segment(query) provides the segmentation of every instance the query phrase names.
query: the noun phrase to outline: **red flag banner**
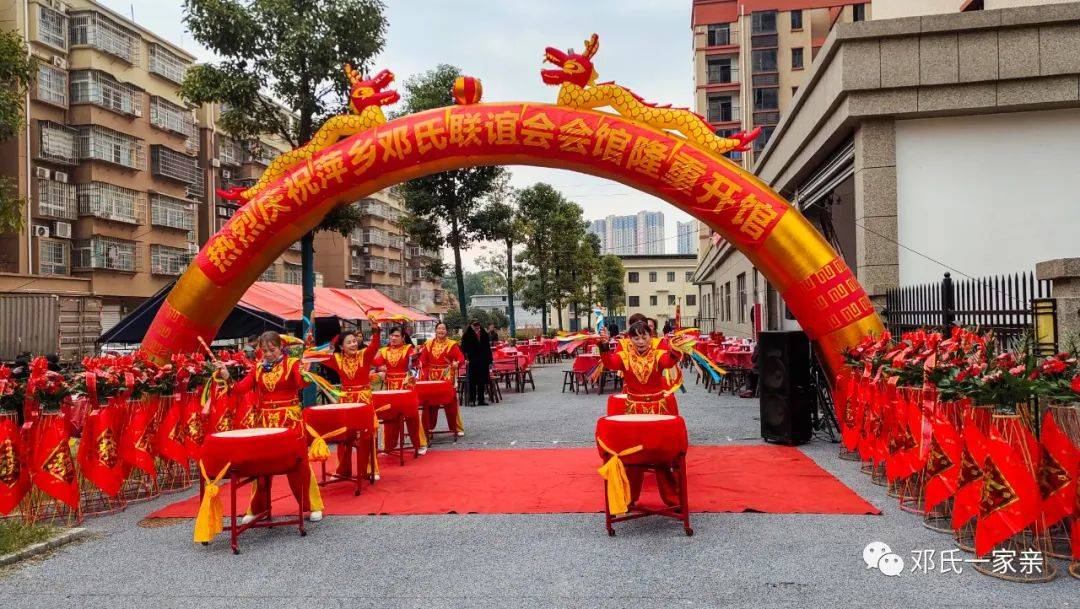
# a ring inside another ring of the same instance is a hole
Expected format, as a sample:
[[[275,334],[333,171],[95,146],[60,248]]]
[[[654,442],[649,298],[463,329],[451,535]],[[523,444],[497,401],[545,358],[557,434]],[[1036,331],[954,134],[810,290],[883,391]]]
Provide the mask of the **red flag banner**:
[[[183,442],[183,423],[182,418],[183,410],[186,405],[186,394],[175,394],[169,401],[162,420],[158,428],[156,443],[158,451],[161,456],[177,463],[184,464],[188,462],[189,456]]]
[[[222,392],[212,397],[208,431],[212,433],[231,430],[235,428],[237,421],[236,419],[237,401],[236,397],[226,392]]]
[[[1078,474],[1080,474],[1080,451],[1058,424],[1054,411],[1061,411],[1064,415],[1065,409],[1050,408],[1046,411],[1041,428],[1041,436],[1042,452],[1038,469],[1038,482],[1042,498],[1043,526],[1049,528],[1072,514],[1074,509]]]
[[[206,421],[201,411],[202,407],[199,392],[190,392],[183,411],[182,419],[184,444],[190,458],[197,460],[206,434]]]
[[[104,493],[112,498],[117,496],[127,475],[130,466],[121,459],[119,452],[119,441],[122,435],[123,423],[126,414],[123,408],[113,405],[90,413],[86,418],[77,456],[82,475]]]
[[[842,425],[841,436],[844,447],[849,451],[854,451],[858,448],[859,440],[862,434],[863,413],[862,396],[864,392],[863,387],[864,383],[850,375],[845,375],[843,394],[844,398],[841,405],[843,409],[840,419]]]
[[[31,460],[31,475],[34,485],[53,498],[68,505],[72,510],[78,510],[80,494],[74,461],[72,458],[66,424],[62,416],[54,415],[43,415],[36,422],[33,429],[34,439]]]
[[[930,447],[924,471],[927,480],[924,493],[924,505],[927,513],[954,495],[958,488],[963,454],[963,441],[959,430],[953,422],[957,403],[940,404],[939,412],[932,417]]]
[[[30,487],[30,477],[26,462],[26,449],[19,429],[14,419],[6,418],[0,418],[0,514],[9,515],[21,501],[26,494]]]
[[[979,504],[982,492],[983,477],[981,465],[987,457],[987,439],[983,430],[987,428],[990,414],[986,408],[972,407],[964,410],[962,421],[962,451],[957,490],[954,497],[952,524],[954,530],[959,529],[979,514]]]
[[[123,432],[120,444],[120,454],[122,459],[131,466],[141,470],[151,477],[157,476],[154,460],[153,443],[154,431],[152,426],[156,408],[150,404],[138,402],[128,402],[128,420]]]
[[[987,446],[987,455],[983,467],[983,484],[976,527],[975,542],[976,555],[982,557],[1000,543],[1031,525],[1037,523],[1041,513],[1041,501],[1038,483],[1035,476],[1037,456],[1031,454],[1030,432],[1018,415],[995,416]]]

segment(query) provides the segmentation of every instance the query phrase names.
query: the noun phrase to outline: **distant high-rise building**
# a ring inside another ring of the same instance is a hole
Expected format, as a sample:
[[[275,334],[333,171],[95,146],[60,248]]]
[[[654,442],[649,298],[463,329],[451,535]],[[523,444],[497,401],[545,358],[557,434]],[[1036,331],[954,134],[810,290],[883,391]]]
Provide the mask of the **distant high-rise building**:
[[[606,219],[607,253],[622,254],[632,254],[637,253],[637,216],[608,216]]]
[[[591,222],[587,232],[595,234],[599,237],[600,243],[600,249],[601,253],[607,253],[608,249],[607,224],[606,219],[596,219]]]
[[[635,254],[665,254],[664,221],[664,216],[662,212],[653,212],[641,211],[636,216],[637,224],[636,228],[637,236]]]
[[[687,222],[677,222],[677,254],[685,254],[696,253],[697,243],[698,238],[697,231],[697,220],[692,220]]]

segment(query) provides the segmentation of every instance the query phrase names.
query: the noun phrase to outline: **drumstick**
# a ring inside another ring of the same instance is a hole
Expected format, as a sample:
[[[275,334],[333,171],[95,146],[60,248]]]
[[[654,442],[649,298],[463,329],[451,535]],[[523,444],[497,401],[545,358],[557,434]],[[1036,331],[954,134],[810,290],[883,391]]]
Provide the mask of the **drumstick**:
[[[203,349],[211,359],[212,361],[217,362],[217,358],[205,341],[200,334],[200,336],[197,336],[197,340]]]

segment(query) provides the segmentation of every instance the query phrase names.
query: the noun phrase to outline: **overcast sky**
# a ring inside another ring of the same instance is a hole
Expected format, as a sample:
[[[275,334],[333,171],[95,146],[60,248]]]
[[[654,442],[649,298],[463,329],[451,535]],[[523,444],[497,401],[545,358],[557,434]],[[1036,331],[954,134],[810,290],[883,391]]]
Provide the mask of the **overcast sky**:
[[[647,100],[687,107],[691,104],[693,84],[689,0],[386,0],[389,25],[386,48],[373,64],[375,69],[389,68],[397,75],[399,83],[442,62],[452,64],[483,81],[484,101],[554,101],[557,89],[543,85],[539,75],[545,46],[582,49],[584,39],[594,31],[600,35],[600,50],[594,62],[602,80],[614,80],[631,88]],[[550,183],[584,208],[587,219],[647,210],[665,212],[665,251],[676,252],[676,221],[687,221],[691,217],[662,201],[614,182],[562,170],[516,166],[511,168],[514,184],[520,188],[541,181]],[[195,44],[182,23],[182,0],[98,0],[106,5],[187,50],[201,59],[211,59],[211,53]],[[470,268],[481,248],[475,248],[466,255],[466,268]]]

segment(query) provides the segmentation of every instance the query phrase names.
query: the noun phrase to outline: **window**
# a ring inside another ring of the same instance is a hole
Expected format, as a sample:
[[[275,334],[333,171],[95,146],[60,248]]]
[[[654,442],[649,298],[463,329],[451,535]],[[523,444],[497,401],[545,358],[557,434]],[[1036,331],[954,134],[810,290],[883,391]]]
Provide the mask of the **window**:
[[[751,59],[752,69],[755,72],[772,72],[777,71],[777,49],[760,49],[752,51]]]
[[[136,243],[115,238],[98,236],[91,239],[76,242],[73,255],[73,267],[77,269],[103,269],[130,272],[136,272],[139,267]]]
[[[686,282],[690,282],[692,281],[693,273],[692,271],[686,271],[685,274],[685,280]]]
[[[185,61],[162,46],[151,42],[148,46],[148,71],[163,77],[175,83],[180,84],[184,79],[188,65]]]
[[[707,26],[707,46],[721,46],[731,44],[731,32],[729,23],[711,24]]]
[[[752,13],[752,34],[771,33],[775,33],[777,24],[777,11],[761,11]]]
[[[156,244],[151,244],[151,273],[158,275],[172,275],[177,276],[183,273],[189,264],[191,259],[189,252],[185,249],[172,247]]]
[[[101,14],[93,12],[72,13],[70,33],[70,44],[75,45],[89,45],[103,52],[116,56],[130,64],[134,65],[138,64],[140,40],[137,35]]]
[[[657,280],[657,272],[649,272],[649,282],[651,282],[655,283]]]
[[[61,240],[41,238],[38,242],[39,264],[40,275],[68,275],[70,271],[69,264],[69,244]]]
[[[727,321],[732,321],[732,298],[731,281],[725,283],[724,290],[724,313],[723,318]]]
[[[746,323],[746,318],[747,295],[746,290],[746,277],[745,273],[740,273],[737,277],[738,319],[738,323]]]
[[[39,5],[37,36],[39,41],[59,49],[65,50],[68,48],[67,43],[67,18],[59,12]]]
[[[690,294],[686,296],[686,304],[689,308],[691,306],[696,306],[696,295]]]
[[[277,271],[277,264],[271,264],[260,276],[259,281],[263,281],[276,282],[278,274]],[[354,257],[354,265],[356,259]]]
[[[195,210],[193,204],[185,200],[172,197],[158,193],[154,193],[150,195],[151,209],[151,225],[169,227],[189,231],[194,230]]]
[[[628,275],[628,280],[627,278],[628,283],[638,283],[639,281],[639,273],[637,272],[629,272]]]
[[[219,136],[218,156],[221,163],[224,164],[239,166],[242,161],[242,149],[239,143],[229,137],[223,136]]]
[[[80,159],[93,159],[113,163],[134,169],[141,170],[145,169],[145,159],[142,141],[126,134],[121,133],[96,125],[85,125],[78,127],[78,151]]]
[[[152,96],[150,102],[150,122],[153,126],[191,138],[197,138],[194,120],[191,112],[180,106],[160,97]]]
[[[668,306],[672,306],[676,305],[676,296],[674,295],[668,295]]]
[[[78,219],[77,207],[76,188],[74,184],[58,182],[54,180],[38,179],[38,215],[67,220],[74,220]]]
[[[76,142],[78,133],[75,129],[49,121],[39,121],[39,139],[38,158],[52,162],[73,165],[77,164],[79,156]]]
[[[37,99],[61,106],[67,106],[68,94],[68,77],[67,73],[51,65],[40,63],[38,67],[37,90]]]
[[[803,15],[801,9],[798,9],[790,11],[790,28],[792,31],[799,30],[803,29]]]
[[[733,105],[733,99],[731,95],[709,94],[707,98],[707,119],[712,123],[727,122],[737,120],[738,109]]]
[[[633,307],[640,307],[640,296],[628,296],[628,306]]]
[[[753,90],[754,96],[754,111],[765,110],[774,110],[778,108],[778,89],[774,88],[759,88]]]
[[[798,69],[803,69],[804,65],[803,63],[804,57],[804,49],[801,47],[797,48],[791,48],[791,67],[793,70]]]
[[[193,183],[199,171],[197,159],[161,145],[152,145],[151,150],[151,171],[154,176],[172,179],[188,184]]]
[[[857,4],[852,6],[853,12],[853,21],[856,22],[865,21],[866,17],[865,11],[866,5],[864,4]]]
[[[87,70],[71,72],[71,100],[72,104],[90,103],[118,113],[136,116],[142,116],[142,92],[134,87],[121,82],[102,72]]]
[[[735,81],[734,75],[738,72],[733,71],[731,58],[727,57],[709,57],[707,60],[707,84],[718,84],[731,83]]]
[[[761,151],[767,144],[771,136],[775,129],[775,126],[762,126],[762,129],[757,139],[754,140],[754,150],[755,154]]]
[[[649,296],[649,305],[652,306],[657,306],[658,302],[658,299],[656,295],[653,295]]]
[[[674,282],[675,280],[676,273],[674,272],[667,272],[666,282]]]
[[[145,217],[146,199],[144,193],[102,182],[91,182],[77,185],[77,195],[80,215],[97,217],[108,220],[133,224],[142,224]]]
[[[302,266],[286,262],[284,265],[284,283],[298,285],[302,284]]]

